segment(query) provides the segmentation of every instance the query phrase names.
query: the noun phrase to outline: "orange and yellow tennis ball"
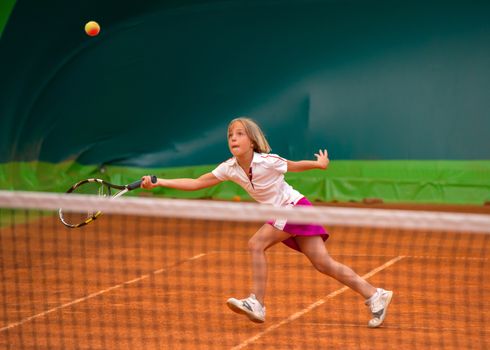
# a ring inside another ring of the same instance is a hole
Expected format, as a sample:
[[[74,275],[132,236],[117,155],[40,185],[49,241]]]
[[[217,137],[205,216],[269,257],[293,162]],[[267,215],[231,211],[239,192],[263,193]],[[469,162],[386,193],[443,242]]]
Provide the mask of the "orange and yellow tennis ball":
[[[90,21],[85,24],[85,30],[86,34],[93,37],[98,35],[100,31],[100,27],[98,23],[94,21]]]

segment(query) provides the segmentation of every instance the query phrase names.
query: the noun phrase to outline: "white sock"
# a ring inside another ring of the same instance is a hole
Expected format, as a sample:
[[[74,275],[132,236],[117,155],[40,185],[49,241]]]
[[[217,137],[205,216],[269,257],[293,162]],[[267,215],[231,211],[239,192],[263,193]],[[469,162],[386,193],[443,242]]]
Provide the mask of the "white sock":
[[[368,305],[374,300],[380,296],[383,290],[381,288],[377,288],[375,293],[368,299],[366,300],[366,304],[368,304]]]

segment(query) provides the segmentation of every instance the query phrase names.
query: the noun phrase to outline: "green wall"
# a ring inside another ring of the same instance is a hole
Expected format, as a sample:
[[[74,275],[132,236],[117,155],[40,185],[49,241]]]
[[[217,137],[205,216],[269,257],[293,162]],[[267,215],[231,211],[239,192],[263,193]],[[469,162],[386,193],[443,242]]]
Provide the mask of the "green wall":
[[[286,180],[294,187],[314,201],[336,201],[340,202],[359,201],[370,198],[380,199],[389,203],[430,203],[467,204],[480,205],[490,200],[490,161],[353,161],[339,160],[331,163],[327,171],[316,170],[303,173],[286,173]],[[49,191],[64,192],[76,181],[92,177],[101,178],[113,183],[120,184],[131,183],[145,174],[153,174],[165,178],[186,177],[195,178],[214,169],[215,165],[206,165],[187,167],[147,168],[116,166],[106,166],[101,168],[95,165],[81,165],[71,161],[56,163],[34,161],[32,162],[11,162],[0,165],[0,189],[38,191]],[[189,192],[163,188],[159,188],[151,192],[143,191],[130,192],[130,195],[152,195],[180,198],[205,198],[230,200],[237,196],[244,200],[251,199],[242,188],[229,181],[211,188]]]
[[[0,41],[0,162],[11,169],[22,169],[24,164],[50,164],[56,169],[59,164],[98,170],[117,165],[123,169],[185,169],[196,166],[217,164],[229,156],[226,144],[226,124],[235,116],[248,115],[260,121],[275,152],[292,159],[310,158],[318,148],[328,147],[333,164],[342,160],[351,173],[374,163],[378,179],[384,179],[394,162],[403,168],[390,181],[396,187],[414,172],[429,174],[438,163],[437,179],[426,180],[445,186],[455,165],[462,166],[462,188],[469,187],[465,180],[478,178],[479,197],[461,195],[459,201],[480,203],[483,197],[488,199],[488,170],[475,172],[475,166],[490,160],[490,1],[363,1],[359,0],[293,1],[109,1],[53,1],[11,0],[0,18],[6,23]],[[21,181],[14,181],[10,171],[2,173],[3,187],[28,188],[32,174],[20,173]],[[103,29],[95,39],[84,35],[83,26],[89,20],[97,20]],[[346,186],[355,198],[365,191],[353,186]],[[434,194],[435,201],[455,201],[444,196]],[[311,175],[320,186],[326,175]],[[414,200],[407,195],[392,200]],[[335,198],[333,189],[324,199]],[[49,189],[49,180],[38,187]]]

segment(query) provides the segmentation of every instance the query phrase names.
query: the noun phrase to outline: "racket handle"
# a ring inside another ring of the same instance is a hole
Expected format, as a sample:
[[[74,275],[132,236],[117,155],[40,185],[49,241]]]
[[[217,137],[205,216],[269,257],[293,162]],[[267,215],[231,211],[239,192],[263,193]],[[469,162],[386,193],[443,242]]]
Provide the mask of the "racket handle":
[[[128,185],[127,186],[128,190],[133,190],[141,187],[142,180],[138,180],[138,181],[132,183]],[[151,177],[151,181],[154,185],[157,181],[157,177],[154,175],[152,175]]]

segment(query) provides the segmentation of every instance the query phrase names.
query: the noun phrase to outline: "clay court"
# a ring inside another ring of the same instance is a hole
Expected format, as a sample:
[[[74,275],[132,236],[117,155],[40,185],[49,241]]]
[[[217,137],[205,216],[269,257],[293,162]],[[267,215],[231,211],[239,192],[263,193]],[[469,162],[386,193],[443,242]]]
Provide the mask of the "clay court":
[[[395,294],[387,319],[381,329],[369,329],[366,325],[369,315],[362,298],[333,280],[315,271],[303,256],[281,244],[270,249],[268,255],[270,269],[266,302],[267,316],[265,324],[255,324],[229,310],[224,303],[230,297],[246,297],[251,283],[247,240],[261,224],[198,222],[145,218],[106,216],[79,230],[66,229],[54,216],[31,220],[30,224],[14,223],[0,229],[2,286],[0,296],[1,312],[0,347],[8,349],[369,349],[425,349],[490,348],[490,290],[487,252],[490,247],[489,235],[442,232],[409,232],[395,229],[379,230],[364,228],[328,227],[331,235],[326,245],[334,258],[348,265],[375,285],[394,290]]]

